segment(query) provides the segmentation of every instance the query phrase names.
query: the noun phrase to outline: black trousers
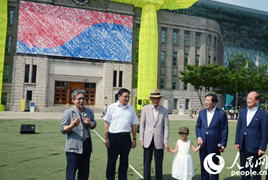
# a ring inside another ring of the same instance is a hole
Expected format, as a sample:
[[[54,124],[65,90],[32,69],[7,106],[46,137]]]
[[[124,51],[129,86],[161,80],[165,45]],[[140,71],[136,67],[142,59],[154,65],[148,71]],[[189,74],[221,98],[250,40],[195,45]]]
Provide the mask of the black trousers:
[[[150,146],[148,148],[144,148],[144,180],[150,180],[151,178],[151,163],[153,154],[154,154],[155,164],[155,168],[156,180],[162,180],[162,168],[164,153],[163,154],[164,150],[162,149],[156,149],[154,144],[154,140],[152,139]]]
[[[208,153],[207,148],[207,144],[203,144],[199,152],[200,157],[201,173],[201,179],[204,180],[218,180],[219,178],[219,174],[209,174],[205,169],[203,164],[204,160],[208,154],[212,153],[213,152]],[[215,164],[218,164],[218,157],[217,159],[215,155],[214,155],[212,159]],[[219,149],[218,151],[214,152],[215,153],[218,155],[220,155]]]
[[[261,167],[261,165],[258,165],[255,167],[256,162],[260,156],[257,155],[259,154],[256,154],[248,152],[247,151],[245,147],[246,147],[245,136],[242,145],[242,147],[240,151],[240,166],[243,167],[240,171],[241,173],[241,179],[244,180],[250,180],[251,178],[250,171],[250,167],[252,171],[252,172],[258,174],[256,175],[252,175],[252,179],[255,180],[261,180],[261,175],[259,175]],[[252,158],[251,163],[253,165],[252,168],[249,166],[247,167],[245,167],[247,163],[248,165],[249,161],[248,158]]]
[[[119,154],[120,156],[120,162],[118,172],[118,179],[121,180],[127,180],[128,161],[128,156],[131,148],[132,142],[131,143],[130,133],[118,133],[114,134],[109,132],[108,137],[110,142],[110,146],[107,150],[108,158],[107,162],[106,175],[107,180],[114,180],[115,178],[115,173],[116,163],[118,156]]]
[[[89,176],[90,169],[90,165],[91,147],[91,140],[92,139],[88,138],[83,142],[83,153],[81,154],[79,154],[71,152],[66,152],[67,167],[66,168],[66,180],[75,180],[75,178],[77,170],[78,170],[78,174],[77,179],[80,180],[87,180]]]

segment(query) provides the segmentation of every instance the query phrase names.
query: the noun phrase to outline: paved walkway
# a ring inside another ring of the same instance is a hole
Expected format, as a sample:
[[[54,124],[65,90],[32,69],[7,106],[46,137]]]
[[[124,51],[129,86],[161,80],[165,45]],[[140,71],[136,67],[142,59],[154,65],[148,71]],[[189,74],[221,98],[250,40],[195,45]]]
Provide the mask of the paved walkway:
[[[1,112],[0,113],[0,119],[61,119],[63,112],[19,112],[7,111],[3,111]],[[188,116],[190,115],[184,115],[170,114],[169,117],[170,120],[196,120],[197,117],[195,115],[193,119],[192,119]],[[102,119],[101,116],[103,114],[99,113],[94,113],[95,117],[95,119]]]
[[[58,120],[62,118],[63,112],[22,112],[4,111],[0,111],[0,119],[40,119],[58,119]],[[198,116],[194,115],[192,119],[190,118],[188,114],[181,115],[175,114],[169,114],[169,120],[196,120]],[[95,117],[95,119],[104,119],[101,117],[102,113],[94,113]],[[238,120],[231,120],[229,116],[229,122],[235,122]]]

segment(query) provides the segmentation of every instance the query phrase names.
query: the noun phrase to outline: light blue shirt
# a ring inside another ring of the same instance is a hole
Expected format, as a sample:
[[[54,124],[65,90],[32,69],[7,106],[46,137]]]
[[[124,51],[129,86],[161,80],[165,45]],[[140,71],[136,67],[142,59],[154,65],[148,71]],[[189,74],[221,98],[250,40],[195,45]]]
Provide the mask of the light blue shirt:
[[[138,119],[135,110],[131,106],[127,104],[126,106],[122,107],[121,106],[118,102],[112,104],[108,107],[107,112],[104,119],[108,124],[109,122],[109,133],[115,133],[130,132],[131,130],[131,126],[136,124],[138,123]]]
[[[258,107],[258,106],[251,109],[248,108],[247,111],[247,127],[249,125],[253,118],[258,109]]]

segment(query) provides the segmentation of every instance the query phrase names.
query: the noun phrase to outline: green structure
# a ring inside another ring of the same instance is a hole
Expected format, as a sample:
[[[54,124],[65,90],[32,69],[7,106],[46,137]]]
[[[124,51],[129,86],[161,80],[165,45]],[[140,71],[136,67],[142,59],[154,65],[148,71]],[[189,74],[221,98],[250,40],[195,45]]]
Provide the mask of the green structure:
[[[138,71],[138,81],[137,96],[138,104],[141,105],[145,103],[149,99],[149,95],[152,89],[157,89],[158,55],[158,38],[157,11],[160,9],[167,9],[171,10],[188,8],[194,4],[198,0],[175,0],[177,1],[171,0],[112,0],[115,2],[125,3],[135,5],[133,6],[142,8],[141,23],[140,27],[139,42],[139,53],[138,60],[139,58]],[[142,108],[138,105],[138,109]]]
[[[4,105],[2,105],[2,93],[3,75],[4,64],[5,50],[6,37],[7,25],[7,0],[1,0],[0,15],[0,50],[0,111],[4,111],[5,109]]]

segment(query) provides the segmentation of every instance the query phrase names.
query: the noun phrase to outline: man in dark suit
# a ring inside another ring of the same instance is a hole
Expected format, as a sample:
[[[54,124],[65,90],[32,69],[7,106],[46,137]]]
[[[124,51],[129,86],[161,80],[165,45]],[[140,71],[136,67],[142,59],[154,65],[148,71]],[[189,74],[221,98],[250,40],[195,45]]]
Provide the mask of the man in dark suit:
[[[200,110],[198,118],[196,124],[196,135],[198,144],[202,145],[200,152],[201,175],[201,180],[215,180],[219,179],[218,173],[213,175],[208,173],[204,168],[203,162],[206,156],[211,153],[215,153],[219,155],[226,148],[228,135],[228,122],[226,113],[222,110],[215,107],[218,101],[216,94],[208,94],[205,99],[205,105],[206,109]],[[218,163],[218,159],[214,156],[212,161],[216,164]]]
[[[268,122],[267,113],[259,108],[257,105],[260,100],[260,96],[257,92],[253,91],[248,94],[247,99],[247,108],[241,111],[239,117],[237,124],[236,132],[235,145],[235,149],[240,152],[240,164],[242,168],[241,171],[241,178],[244,180],[250,180],[250,168],[252,168],[252,174],[254,180],[261,180],[261,175],[254,175],[254,170],[256,174],[260,172],[260,164],[256,168],[255,164],[259,157],[261,157],[265,152],[267,144],[268,132],[268,128],[267,126]],[[250,163],[254,165],[253,167],[247,167],[246,162],[247,162],[247,158],[251,158],[252,156],[253,158]]]

